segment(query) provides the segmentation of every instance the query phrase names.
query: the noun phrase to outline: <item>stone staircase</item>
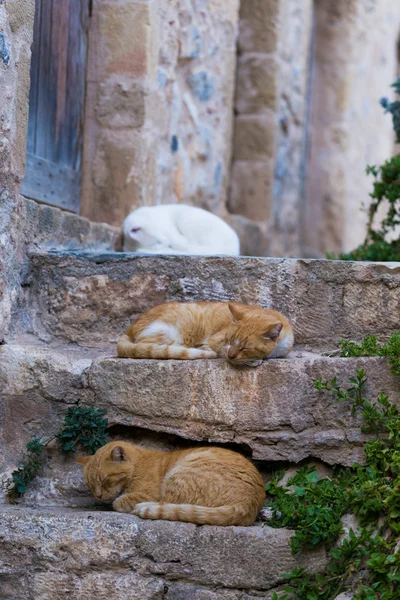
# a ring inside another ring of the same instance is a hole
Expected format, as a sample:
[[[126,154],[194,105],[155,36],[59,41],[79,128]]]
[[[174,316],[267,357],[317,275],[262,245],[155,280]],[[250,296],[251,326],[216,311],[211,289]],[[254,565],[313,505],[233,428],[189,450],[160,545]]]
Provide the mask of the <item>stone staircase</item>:
[[[172,448],[201,442],[225,444],[251,455],[265,472],[274,466],[312,459],[346,466],[363,459],[359,419],[350,417],[348,408],[314,389],[313,380],[337,378],[344,383],[361,366],[370,374],[368,385],[371,395],[383,390],[400,403],[398,382],[382,358],[346,359],[337,357],[337,340],[343,337],[358,340],[371,333],[383,338],[400,327],[400,266],[291,259],[160,257],[115,253],[51,251],[32,253],[22,277],[22,290],[14,309],[12,335],[0,349],[0,383],[3,426],[0,439],[2,470],[12,470],[32,436],[46,436],[58,428],[68,406],[78,403],[106,408],[113,438],[124,437],[156,447]],[[290,531],[263,526],[222,528],[178,523],[142,521],[132,516],[100,510],[85,488],[80,467],[70,458],[61,457],[56,445],[50,445],[47,466],[19,507],[0,506],[0,598],[10,600],[50,600],[105,598],[109,600],[234,600],[269,599],[284,586],[283,574],[298,565],[320,570],[327,561],[324,549],[291,557],[289,546]],[[280,309],[292,321],[296,339],[295,349],[286,360],[272,360],[255,369],[234,369],[223,361],[158,361],[117,359],[115,341],[134,316],[153,305],[170,300],[236,300]]]

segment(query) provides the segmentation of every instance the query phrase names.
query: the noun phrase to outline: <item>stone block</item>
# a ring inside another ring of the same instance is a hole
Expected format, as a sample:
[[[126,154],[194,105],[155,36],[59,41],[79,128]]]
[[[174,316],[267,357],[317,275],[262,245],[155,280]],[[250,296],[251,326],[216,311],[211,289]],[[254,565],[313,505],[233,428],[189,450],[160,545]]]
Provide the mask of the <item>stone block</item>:
[[[235,214],[231,214],[229,217],[229,224],[234,228],[240,239],[240,244],[241,254],[245,256],[258,257],[266,256],[269,244],[268,241],[267,224],[262,222],[255,222],[243,216]]]
[[[98,12],[99,24],[99,33],[108,53],[106,68],[107,74],[117,74],[132,77],[140,77],[145,75],[148,67],[148,58],[147,54],[150,18],[148,3],[131,0],[124,3],[104,2]]]
[[[275,116],[272,112],[267,115],[240,115],[236,117],[235,122],[234,136],[233,155],[234,160],[261,161],[274,156],[276,132],[276,127]]]
[[[253,52],[272,53],[277,50],[279,35],[279,31],[281,26],[280,19],[280,12],[282,3],[278,0],[242,0],[240,9],[239,36],[238,47],[240,53],[249,52]]]
[[[267,222],[270,218],[272,203],[273,169],[274,168],[273,161],[270,159],[263,162],[241,161],[234,161],[231,174],[231,185],[228,208],[231,213],[238,214],[255,221]]]
[[[12,194],[17,193],[18,186],[24,175],[26,150],[26,137],[28,113],[28,100],[30,84],[30,47],[32,40],[34,4],[31,0],[17,3],[0,3],[0,10],[0,126],[0,189],[5,188]]]
[[[143,83],[130,78],[120,76],[110,77],[98,86],[98,95],[96,107],[96,116],[99,122],[102,126],[114,129],[133,128],[141,127],[144,123],[145,117],[145,92]]]
[[[249,54],[247,53],[238,57],[236,92],[236,109],[239,114],[250,114],[266,112],[267,109],[276,110],[279,98],[279,73],[277,59],[273,56],[258,54]]]
[[[77,600],[87,600],[91,599],[106,600],[164,600],[164,584],[162,580],[155,578],[142,577],[138,574],[125,569],[114,573],[107,570],[100,572],[83,573],[82,575],[77,573],[71,574],[57,570],[35,573],[33,577],[32,590],[36,600],[66,600],[70,598]]]
[[[192,586],[193,596],[183,596],[201,600],[211,600],[207,593],[215,587],[224,599],[241,598],[252,599],[251,589],[265,594],[284,582],[283,574],[297,567],[305,567],[314,573],[326,567],[327,557],[323,548],[292,556],[289,544],[292,533],[288,530],[257,526],[249,527],[233,527],[197,526],[190,524],[162,521],[144,521],[132,516],[116,513],[63,510],[33,510],[2,507],[0,522],[0,562],[15,578],[24,571],[34,583],[35,600],[66,600],[72,598],[79,600],[96,597],[109,600],[160,600],[164,598],[180,598],[175,595],[165,596],[171,586]],[[27,600],[33,596],[20,584],[18,600]]]
[[[361,421],[358,415],[350,417],[350,407],[315,389],[314,381],[318,379],[329,380],[336,376],[341,385],[346,386],[357,369],[364,368],[368,376],[366,394],[372,399],[382,392],[398,405],[397,379],[390,374],[390,367],[385,359],[375,358],[354,359],[340,358],[326,358],[303,352],[293,352],[287,359],[267,361],[256,369],[248,368],[236,369],[223,360],[174,361],[170,360],[133,360],[110,358],[115,355],[115,345],[99,351],[92,349],[81,350],[59,347],[57,351],[30,346],[24,347],[7,344],[1,347],[0,381],[3,394],[0,406],[2,419],[10,424],[10,428],[3,432],[0,441],[5,462],[21,454],[24,445],[34,434],[45,435],[56,427],[67,406],[77,402],[106,409],[110,425],[131,428],[131,439],[139,444],[139,431],[160,432],[187,440],[226,444],[237,444],[248,449],[256,460],[298,462],[307,458],[319,459],[329,464],[351,465],[364,460],[363,446],[368,437],[360,431]],[[50,496],[76,497],[76,478],[78,471],[65,463],[58,463],[53,457],[51,470],[44,475],[52,486]],[[45,500],[38,488],[33,496]]]
[[[168,281],[165,277],[149,274],[144,276],[135,275],[126,281],[111,280],[105,275],[84,277],[78,281],[71,279],[64,282],[71,286],[68,307],[62,311],[60,326],[67,332],[71,339],[80,337],[84,330],[96,328],[102,323],[102,331],[91,340],[97,345],[115,341],[118,337],[117,332],[126,329],[134,316],[140,314],[148,307],[163,303],[167,300]],[[63,301],[61,290],[54,289],[50,299],[52,307],[57,311]]]
[[[133,129],[128,136],[126,131],[103,129],[97,143],[96,153],[93,160],[92,169],[93,182],[96,190],[96,202],[92,209],[96,220],[109,222],[119,226],[135,204],[140,204],[142,183],[144,175],[141,169],[144,165],[144,152],[142,136]]]
[[[272,589],[267,592],[256,591],[248,594],[238,590],[223,590],[219,588],[210,589],[202,588],[196,585],[179,583],[173,583],[167,586],[168,590],[164,600],[271,600],[274,593],[283,593],[284,589],[280,586]]]
[[[400,266],[307,259],[240,258],[165,256],[161,257],[119,253],[53,252],[31,254],[32,276],[31,294],[36,298],[32,311],[35,316],[34,322],[53,337],[61,337],[84,345],[104,342],[104,337],[116,340],[132,317],[147,308],[163,301],[239,301],[274,308],[286,314],[294,326],[296,343],[319,351],[337,349],[337,340],[343,338],[359,340],[366,335],[376,335],[381,339],[386,339],[390,331],[400,329]],[[82,321],[72,322],[79,315],[80,305],[89,311],[90,315]],[[387,319],[376,319],[376,313],[387,312]],[[357,309],[360,302],[364,309]]]

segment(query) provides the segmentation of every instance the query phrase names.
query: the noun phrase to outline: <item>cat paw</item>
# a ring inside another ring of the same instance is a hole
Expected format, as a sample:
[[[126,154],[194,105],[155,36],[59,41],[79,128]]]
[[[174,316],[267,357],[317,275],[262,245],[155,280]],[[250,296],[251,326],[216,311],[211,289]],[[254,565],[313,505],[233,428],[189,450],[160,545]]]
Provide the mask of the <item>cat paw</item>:
[[[260,366],[263,362],[263,360],[261,359],[259,360],[255,360],[247,362],[246,361],[246,366],[255,367]]]
[[[122,495],[113,502],[113,507],[115,511],[125,513],[133,513],[134,511],[135,503],[130,499],[128,495]]]
[[[207,349],[203,350],[203,358],[210,359],[218,358],[218,354],[214,351],[210,349]]]

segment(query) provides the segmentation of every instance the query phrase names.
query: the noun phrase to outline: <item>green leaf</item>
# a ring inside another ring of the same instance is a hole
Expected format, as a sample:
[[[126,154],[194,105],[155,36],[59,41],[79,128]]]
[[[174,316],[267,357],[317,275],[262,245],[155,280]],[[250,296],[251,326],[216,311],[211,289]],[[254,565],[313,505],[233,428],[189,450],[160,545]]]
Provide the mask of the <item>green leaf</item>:
[[[306,480],[311,483],[315,483],[318,481],[319,477],[317,472],[315,471],[312,472],[306,475]]]

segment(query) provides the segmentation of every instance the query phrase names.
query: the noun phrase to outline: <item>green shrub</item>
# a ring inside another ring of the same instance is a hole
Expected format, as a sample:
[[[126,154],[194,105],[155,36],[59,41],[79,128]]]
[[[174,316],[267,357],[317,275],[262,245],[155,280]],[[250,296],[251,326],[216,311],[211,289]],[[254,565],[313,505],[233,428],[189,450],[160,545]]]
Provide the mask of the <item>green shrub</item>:
[[[400,600],[400,551],[394,551],[400,535],[400,411],[382,392],[374,402],[365,396],[367,378],[364,370],[357,370],[355,377],[350,378],[350,386],[344,390],[338,383],[335,377],[331,382],[315,381],[316,388],[332,395],[340,401],[348,404],[353,415],[359,414],[363,421],[362,430],[374,436],[365,445],[366,465],[355,464],[351,469],[335,468],[331,477],[319,480],[314,469],[302,468],[287,484],[295,486],[293,491],[277,485],[279,477],[273,478],[266,488],[276,516],[269,524],[275,527],[286,526],[295,530],[290,545],[294,554],[305,548],[312,548],[322,543],[330,547],[330,561],[324,573],[313,574],[301,569],[295,569],[285,576],[287,583],[284,594],[274,594],[271,600],[333,600],[343,591],[354,590],[354,600]],[[400,335],[395,333],[385,345],[378,344],[374,337],[367,338],[359,345],[342,341],[342,352],[347,356],[385,355],[390,357],[394,354],[398,357]],[[347,513],[356,514],[359,524],[356,531],[350,530],[348,538],[335,547],[336,540],[342,530],[341,519]]]

